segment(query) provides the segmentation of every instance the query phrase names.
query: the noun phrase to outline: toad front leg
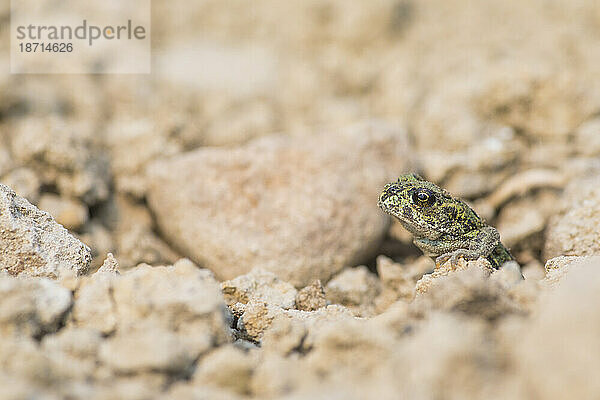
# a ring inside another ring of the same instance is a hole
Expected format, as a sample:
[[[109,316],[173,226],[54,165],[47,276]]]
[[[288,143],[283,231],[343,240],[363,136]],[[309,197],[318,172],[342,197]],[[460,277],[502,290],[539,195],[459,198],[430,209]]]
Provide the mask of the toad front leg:
[[[452,264],[456,264],[458,258],[462,257],[466,260],[473,260],[482,257],[488,257],[500,242],[500,236],[497,230],[489,225],[480,229],[471,231],[457,238],[440,238],[433,240],[422,238],[415,239],[414,243],[426,254],[435,258],[436,264],[440,265],[450,260]]]

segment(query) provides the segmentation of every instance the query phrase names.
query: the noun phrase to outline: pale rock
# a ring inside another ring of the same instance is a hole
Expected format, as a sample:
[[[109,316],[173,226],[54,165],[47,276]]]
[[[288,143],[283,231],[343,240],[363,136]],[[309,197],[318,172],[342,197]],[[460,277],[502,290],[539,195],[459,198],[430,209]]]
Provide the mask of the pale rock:
[[[600,257],[596,256],[558,256],[547,261],[544,267],[545,269],[545,276],[542,282],[546,285],[553,286],[560,282],[570,272],[572,268],[581,266],[582,265],[586,265],[595,261],[600,261]]]
[[[105,260],[102,265],[94,275],[97,274],[107,273],[120,275],[119,269],[119,265],[118,262],[112,253],[107,253],[106,259]]]
[[[170,387],[168,391],[157,398],[161,400],[240,400],[247,399],[247,397],[237,395],[228,390],[224,390],[213,387],[201,387],[193,386],[182,382],[180,383],[176,383]]]
[[[40,180],[35,171],[30,168],[25,167],[21,167],[10,171],[0,179],[0,182],[11,188],[19,195],[31,202],[36,203],[39,201],[41,185]]]
[[[586,256],[600,254],[600,216],[600,177],[592,176],[579,179],[570,183],[565,190],[562,201],[562,207],[558,207],[558,213],[552,218],[546,231],[546,240],[543,253],[545,260],[559,256]]]
[[[237,303],[241,303],[245,304],[251,301],[259,301],[264,302],[272,306],[280,307],[284,309],[289,309],[294,307],[297,290],[290,284],[281,280],[273,273],[262,269],[254,269],[249,273],[221,283],[221,289],[224,295],[225,301],[230,305]]]
[[[374,201],[384,184],[410,166],[410,150],[405,132],[389,124],[374,122],[355,126],[341,131],[298,138],[279,136],[265,137],[236,148],[205,148],[152,164],[148,171],[150,204],[163,234],[190,258],[213,271],[220,279],[231,279],[258,267],[268,270],[297,287],[302,287],[316,279],[327,280],[343,267],[356,265],[373,253],[383,238],[388,225],[388,218],[378,210]]]
[[[257,359],[255,354],[243,351],[231,345],[222,346],[203,357],[194,374],[192,384],[199,387],[211,386],[230,391],[240,395],[249,395],[251,391],[250,386],[253,370],[257,367]]]
[[[600,118],[596,117],[583,123],[576,131],[576,138],[577,148],[579,152],[587,156],[600,156]]]
[[[70,292],[55,282],[45,278],[14,278],[4,273],[0,277],[0,296],[2,300],[0,304],[0,330],[5,335],[11,335],[31,337],[37,337],[47,333],[56,331],[59,327],[72,304],[72,297]]]
[[[347,268],[327,283],[326,290],[327,300],[332,303],[339,304],[349,307],[356,311],[359,315],[372,313],[373,302],[382,289],[379,280],[364,266],[360,266],[355,268]]]
[[[86,204],[93,205],[108,198],[110,173],[109,175],[107,158],[95,140],[92,126],[89,121],[76,121],[51,117],[47,118],[30,117],[17,121],[12,137],[11,150],[15,161],[32,168],[41,179],[43,184],[56,186],[62,196],[81,199]]]
[[[512,360],[515,364],[515,374],[528,388],[528,397],[551,399],[572,398],[595,398],[600,392],[600,382],[596,379],[590,379],[590,372],[600,368],[600,360],[595,356],[600,350],[598,339],[600,332],[600,319],[597,310],[600,303],[600,262],[598,257],[577,261],[579,267],[570,269],[553,291],[549,291],[540,299],[539,310],[527,324],[522,324],[520,331],[515,332],[520,340],[513,341],[511,349]]]
[[[32,276],[59,277],[62,271],[74,270],[77,276],[86,273],[91,260],[90,249],[84,244],[71,235],[68,231],[57,223],[49,214],[38,209],[8,187],[0,184],[0,248],[0,268],[15,276],[22,274]]]
[[[174,373],[182,373],[191,367],[192,363],[197,355],[182,343],[182,341],[175,333],[157,328],[132,330],[124,334],[118,334],[102,343],[99,352],[99,360],[118,372],[124,374],[138,372],[145,372],[156,371]]]
[[[83,203],[77,200],[65,198],[52,194],[46,193],[41,196],[38,203],[39,208],[47,212],[53,216],[59,224],[70,230],[78,230],[87,222],[89,215],[89,210]]]
[[[437,310],[442,310],[448,312],[455,312],[491,321],[503,316],[513,314],[524,314],[528,311],[522,304],[511,297],[511,290],[515,289],[523,283],[518,265],[514,263],[507,264],[508,269],[496,271],[490,278],[489,272],[481,259],[467,262],[458,262],[463,265],[451,272],[428,279],[429,283],[426,292],[421,285],[417,289],[417,296],[411,306],[411,312],[421,315]]]
[[[75,294],[75,303],[70,317],[75,326],[95,329],[105,334],[113,333],[117,327],[117,306],[114,299],[113,290],[114,281],[118,277],[113,274],[95,274],[91,277],[87,277],[83,279],[78,290]]]
[[[320,280],[315,280],[314,282],[298,291],[295,301],[297,309],[303,311],[315,311],[328,305],[324,289]]]

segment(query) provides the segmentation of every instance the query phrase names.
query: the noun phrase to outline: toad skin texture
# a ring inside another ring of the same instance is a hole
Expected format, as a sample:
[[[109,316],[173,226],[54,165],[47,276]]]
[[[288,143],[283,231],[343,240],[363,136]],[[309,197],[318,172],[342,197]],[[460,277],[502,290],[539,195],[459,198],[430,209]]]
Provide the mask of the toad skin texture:
[[[399,177],[397,181],[387,184],[380,195],[378,205],[382,210],[398,219],[401,223],[414,237],[414,244],[421,249],[425,255],[432,257],[438,266],[449,260],[454,265],[460,256],[466,260],[473,260],[483,256],[488,260],[494,269],[500,268],[503,263],[514,259],[509,251],[500,241],[500,235],[496,229],[488,225],[462,200],[454,198],[445,190],[415,174],[406,174]]]

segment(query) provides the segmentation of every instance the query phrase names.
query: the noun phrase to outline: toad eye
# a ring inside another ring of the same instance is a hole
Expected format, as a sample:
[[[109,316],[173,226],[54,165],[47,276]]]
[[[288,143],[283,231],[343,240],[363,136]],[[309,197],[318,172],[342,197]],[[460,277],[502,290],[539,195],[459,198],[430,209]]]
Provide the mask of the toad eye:
[[[415,204],[422,206],[430,206],[434,204],[435,200],[435,195],[431,190],[427,189],[418,189],[412,193],[412,199]]]

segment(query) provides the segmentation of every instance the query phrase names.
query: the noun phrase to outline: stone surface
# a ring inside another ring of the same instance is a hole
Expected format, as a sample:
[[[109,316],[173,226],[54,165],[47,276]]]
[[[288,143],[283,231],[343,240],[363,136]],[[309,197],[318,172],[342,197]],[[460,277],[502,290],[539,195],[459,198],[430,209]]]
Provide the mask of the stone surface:
[[[600,223],[600,178],[594,176],[589,178],[579,179],[569,184],[563,196],[563,205],[552,219],[546,232],[546,241],[544,249],[544,258],[549,259],[560,255],[571,256],[583,256],[600,254],[600,231],[598,227]]]
[[[486,319],[493,320],[506,315],[524,313],[529,310],[512,297],[511,290],[522,283],[520,270],[516,263],[507,266],[496,272],[489,278],[489,271],[486,267],[484,258],[479,260],[466,262],[462,261],[456,270],[442,272],[445,265],[432,274],[421,279],[417,285],[417,296],[413,305],[413,311],[419,313],[441,310],[462,313]]]
[[[81,202],[71,199],[64,199],[58,196],[49,194],[45,194],[41,196],[38,204],[39,208],[47,212],[54,217],[59,224],[70,230],[78,230],[87,222],[89,215],[88,208]]]
[[[597,336],[600,332],[600,319],[597,312],[597,307],[600,302],[600,281],[599,258],[595,257],[582,262],[578,268],[572,268],[562,280],[555,291],[551,292],[540,302],[539,311],[523,329],[512,355],[517,365],[517,372],[525,382],[546,382],[542,384],[529,385],[530,394],[537,397],[557,399],[574,395],[581,398],[595,397],[600,391],[600,383],[594,379],[588,379],[588,372],[599,367],[599,360],[593,356],[598,350]],[[566,365],[570,365],[569,369],[562,369]]]
[[[356,311],[358,315],[368,314],[372,313],[373,302],[375,298],[381,291],[381,286],[375,275],[369,272],[365,266],[358,266],[360,267],[346,269],[332,279],[326,286],[326,295],[329,302],[343,305],[351,308]]]
[[[48,214],[38,209],[6,186],[0,184],[0,245],[2,249],[0,253],[0,267],[14,276],[22,275],[41,276],[56,278],[64,271],[74,271],[77,276],[87,272],[91,257],[89,248],[71,235]]]
[[[591,263],[595,260],[597,262],[600,258],[596,256],[558,256],[547,261],[544,267],[545,269],[545,276],[543,282],[549,285],[554,285],[562,280],[572,268]]]
[[[250,386],[253,371],[256,366],[257,362],[256,354],[246,352],[230,345],[223,346],[216,350],[205,356],[195,372],[193,378],[193,385],[200,387],[215,387],[227,390],[240,395],[247,395],[251,393]]]
[[[297,293],[295,301],[297,309],[303,311],[315,311],[326,306],[327,302],[325,291],[320,280],[316,280],[311,284],[303,288]]]
[[[166,330],[156,329],[146,330],[142,329],[136,331],[117,335],[102,343],[99,352],[99,357],[102,362],[119,373],[126,373],[154,371],[176,373],[181,373],[190,367],[197,354],[185,346],[177,335]]]
[[[58,329],[72,304],[72,297],[70,292],[53,281],[45,278],[31,278],[15,279],[3,272],[0,276],[0,290],[2,301],[0,305],[0,331],[5,335],[38,337],[44,334]]]
[[[237,303],[246,304],[251,301],[259,301],[264,302],[272,306],[280,307],[284,309],[289,309],[294,307],[297,290],[290,284],[281,280],[272,273],[262,269],[254,269],[250,273],[236,277],[235,279],[221,283],[221,289],[224,295],[225,301],[230,305]]]
[[[92,128],[89,122],[71,121],[67,122],[58,118],[35,118],[31,117],[16,121],[14,128],[15,132],[11,141],[11,150],[15,162],[27,165],[35,171],[43,184],[56,186],[60,194],[66,197],[78,198],[87,204],[92,205],[107,199],[109,192],[108,182],[109,178],[108,166],[105,155],[95,141]]]
[[[303,286],[316,278],[325,280],[345,266],[355,265],[372,253],[381,240],[387,225],[387,218],[381,214],[373,200],[385,181],[408,167],[409,148],[405,133],[389,125],[374,123],[317,136],[310,140],[280,137],[264,138],[237,149],[202,149],[171,160],[155,163],[149,170],[150,204],[157,217],[161,229],[185,254],[214,271],[218,277],[229,279],[258,267],[267,269],[296,286]]]

